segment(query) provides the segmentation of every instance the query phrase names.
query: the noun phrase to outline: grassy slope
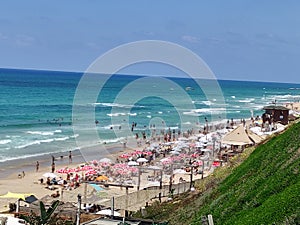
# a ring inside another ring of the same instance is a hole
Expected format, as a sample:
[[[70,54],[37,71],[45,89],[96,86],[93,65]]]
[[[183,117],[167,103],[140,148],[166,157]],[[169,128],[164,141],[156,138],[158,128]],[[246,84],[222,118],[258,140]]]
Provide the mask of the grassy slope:
[[[300,124],[296,124],[282,134],[273,138],[265,144],[260,146],[253,152],[249,158],[242,163],[238,168],[219,185],[205,205],[198,213],[198,215],[194,221],[194,224],[200,224],[199,219],[200,215],[212,214],[216,224],[271,224],[274,222],[279,224],[287,220],[299,220],[300,210],[300,176],[299,172],[300,166]]]
[[[156,210],[151,211],[148,216],[157,219],[164,219],[169,220],[171,224],[202,224],[201,219],[202,215],[212,214],[215,225],[238,224],[300,224],[300,123],[294,125],[284,133],[273,138],[265,144],[258,147],[252,153],[240,166],[236,167],[226,179],[222,180],[215,177],[208,179],[210,188],[205,192],[175,199],[176,203],[166,204],[161,206],[155,205]]]

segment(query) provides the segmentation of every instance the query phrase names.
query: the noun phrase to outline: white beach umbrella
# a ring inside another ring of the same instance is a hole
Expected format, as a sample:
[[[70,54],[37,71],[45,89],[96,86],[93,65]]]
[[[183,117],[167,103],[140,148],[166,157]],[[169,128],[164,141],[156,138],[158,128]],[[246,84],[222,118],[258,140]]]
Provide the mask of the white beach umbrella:
[[[47,177],[51,178],[55,178],[58,176],[56,174],[49,172],[46,173],[45,174],[44,172],[43,177],[49,178]]]
[[[148,160],[144,158],[140,158],[135,161],[139,162],[148,162]]]
[[[111,163],[112,162],[111,159],[107,158],[103,158],[98,162],[105,163]]]
[[[128,164],[130,166],[136,166],[140,164],[135,161],[129,161]]]
[[[160,162],[162,162],[170,160],[169,158],[164,158],[160,159]]]
[[[177,139],[180,141],[188,141],[189,139],[185,137],[181,137]]]
[[[181,153],[177,151],[171,151],[170,153],[173,155],[179,155]]]
[[[173,174],[186,174],[186,171],[182,169],[177,169],[173,171]]]
[[[151,169],[156,170],[161,170],[161,167],[157,166],[150,166],[147,168]]]

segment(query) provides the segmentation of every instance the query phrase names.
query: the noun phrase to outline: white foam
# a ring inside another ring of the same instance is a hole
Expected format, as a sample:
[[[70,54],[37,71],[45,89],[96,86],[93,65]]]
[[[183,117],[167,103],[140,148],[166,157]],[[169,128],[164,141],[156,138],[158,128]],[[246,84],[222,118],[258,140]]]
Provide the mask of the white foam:
[[[53,140],[57,141],[61,141],[68,140],[70,138],[68,137],[63,137],[59,138],[56,138]]]
[[[145,116],[148,118],[152,118],[152,116],[150,115]]]
[[[126,108],[138,107],[141,108],[145,106],[142,106],[130,105],[115,103],[92,103],[92,105],[96,106],[100,105],[99,106],[109,107],[113,107]]]
[[[245,98],[247,99],[238,100],[238,102],[243,103],[249,103],[254,101],[256,99],[252,98]]]
[[[208,106],[212,105],[212,102],[210,101],[202,101],[202,103]]]
[[[237,97],[235,96],[231,96],[231,98],[235,99]]]
[[[110,114],[106,114],[111,117],[125,116],[127,114],[125,113],[112,113]]]
[[[129,116],[136,116],[138,114],[136,113],[128,113]]]
[[[58,138],[55,138],[45,139],[32,141],[22,145],[17,146],[14,148],[20,149],[25,148],[29,146],[35,145],[39,145],[43,143],[50,143],[56,141],[64,141],[69,139],[71,137],[62,137]]]
[[[159,111],[158,114],[163,114],[163,112]]]
[[[54,135],[54,132],[44,131],[28,131],[25,133],[29,134],[38,135],[49,136]]]
[[[115,143],[125,140],[125,138],[124,137],[120,137],[120,138],[111,139],[101,140],[100,143],[103,144],[111,143]]]
[[[190,111],[184,112],[183,113],[183,114],[188,115],[197,116],[205,114],[218,114],[223,113],[227,110],[224,108],[203,108],[201,109],[194,109]]]
[[[0,144],[3,145],[10,143],[12,141],[9,139],[3,139],[5,140],[0,140]]]

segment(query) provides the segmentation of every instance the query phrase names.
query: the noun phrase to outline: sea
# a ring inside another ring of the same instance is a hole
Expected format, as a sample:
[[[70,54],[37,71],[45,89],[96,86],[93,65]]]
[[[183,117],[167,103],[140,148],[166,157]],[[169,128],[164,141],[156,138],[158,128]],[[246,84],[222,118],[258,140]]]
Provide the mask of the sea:
[[[263,113],[263,107],[270,104],[283,104],[300,100],[300,84],[222,80],[197,80],[186,77],[161,77],[157,76],[149,77],[133,75],[113,75],[93,74],[92,76],[105,77],[105,79],[90,79],[90,86],[79,86],[85,73],[10,69],[0,69],[0,163],[12,160],[50,154],[60,154],[94,145],[105,145],[123,143],[129,138],[142,137],[143,133],[150,137],[154,132],[162,134],[164,130],[181,131],[183,132],[188,129],[202,129],[208,124],[234,119],[239,120],[259,116]]]

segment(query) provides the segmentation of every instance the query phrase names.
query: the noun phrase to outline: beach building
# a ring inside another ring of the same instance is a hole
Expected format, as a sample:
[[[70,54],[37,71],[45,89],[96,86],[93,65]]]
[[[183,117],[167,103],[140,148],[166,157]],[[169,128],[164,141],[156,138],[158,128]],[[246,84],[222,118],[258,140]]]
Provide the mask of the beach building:
[[[265,110],[265,112],[262,116],[263,122],[264,123],[268,122],[270,124],[274,122],[278,122],[284,125],[287,125],[289,120],[289,109],[283,106],[274,105],[264,106],[263,110]]]

